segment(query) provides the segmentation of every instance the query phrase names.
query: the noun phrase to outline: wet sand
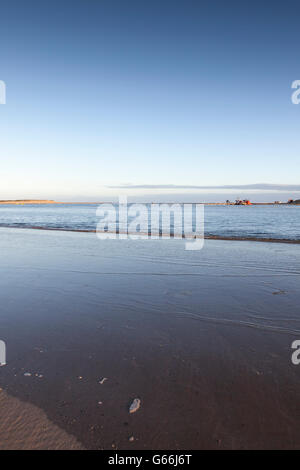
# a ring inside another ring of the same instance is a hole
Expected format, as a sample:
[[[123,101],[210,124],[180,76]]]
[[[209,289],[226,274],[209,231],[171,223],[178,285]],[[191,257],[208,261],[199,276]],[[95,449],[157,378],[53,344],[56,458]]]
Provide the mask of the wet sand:
[[[0,338],[7,344],[7,365],[0,368],[0,448],[176,449],[223,449],[300,448],[300,367],[291,363],[291,343],[300,337],[299,300],[300,253],[297,245],[213,240],[207,240],[202,251],[184,251],[184,240],[128,241],[98,240],[94,233],[81,233],[12,229],[0,228],[1,280]],[[133,398],[141,398],[141,407],[135,414],[128,413]]]

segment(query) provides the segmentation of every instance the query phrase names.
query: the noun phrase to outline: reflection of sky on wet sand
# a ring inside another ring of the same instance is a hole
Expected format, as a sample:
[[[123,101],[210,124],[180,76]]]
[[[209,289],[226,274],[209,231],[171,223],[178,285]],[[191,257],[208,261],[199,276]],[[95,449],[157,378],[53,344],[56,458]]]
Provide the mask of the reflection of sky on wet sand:
[[[74,436],[87,447],[110,447],[115,440],[120,448],[128,448],[128,437],[133,434],[140,439],[131,448],[182,448],[259,446],[266,443],[271,446],[295,447],[299,425],[295,420],[296,397],[300,379],[290,361],[292,341],[300,337],[299,305],[299,248],[295,245],[244,242],[206,241],[203,251],[188,252],[184,250],[184,241],[99,241],[94,234],[37,231],[1,228],[0,232],[1,256],[1,306],[0,325],[1,337],[7,344],[7,366],[1,368],[0,384],[8,393],[42,408],[53,422]],[[135,397],[141,398],[141,408],[134,418],[128,418],[128,407]],[[100,377],[107,377],[105,384],[99,385]],[[32,377],[24,377],[24,372],[32,372]],[[35,378],[35,372],[43,375],[42,379]],[[279,430],[276,434],[272,430],[273,425]]]

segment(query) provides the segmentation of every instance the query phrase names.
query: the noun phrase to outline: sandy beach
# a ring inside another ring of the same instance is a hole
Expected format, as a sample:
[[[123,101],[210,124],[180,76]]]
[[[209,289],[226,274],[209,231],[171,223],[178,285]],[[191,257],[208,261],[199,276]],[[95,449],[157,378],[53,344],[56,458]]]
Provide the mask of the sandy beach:
[[[291,244],[206,240],[203,251],[186,252],[182,240],[98,240],[95,234],[1,228],[1,297],[0,338],[6,342],[8,363],[0,369],[0,449],[82,448],[93,449],[256,449],[264,448],[294,449],[300,446],[299,396],[300,368],[291,363],[291,343],[300,337],[299,306],[299,247]],[[129,406],[138,397],[142,406],[130,415]]]

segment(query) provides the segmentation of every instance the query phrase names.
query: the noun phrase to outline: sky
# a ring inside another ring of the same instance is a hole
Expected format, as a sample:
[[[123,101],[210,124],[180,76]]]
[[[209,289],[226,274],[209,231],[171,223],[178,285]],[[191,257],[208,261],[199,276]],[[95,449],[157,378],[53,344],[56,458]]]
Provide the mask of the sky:
[[[0,199],[43,198],[70,201],[108,200],[124,195],[142,200],[146,198],[168,200],[220,200],[239,197],[249,197],[254,200],[270,200],[300,197],[300,106],[292,103],[292,82],[300,79],[299,40],[299,24],[300,4],[295,1],[275,2],[174,1],[97,0],[31,1],[1,2],[0,53],[0,79],[6,83],[6,105],[0,105],[0,152],[1,156]]]

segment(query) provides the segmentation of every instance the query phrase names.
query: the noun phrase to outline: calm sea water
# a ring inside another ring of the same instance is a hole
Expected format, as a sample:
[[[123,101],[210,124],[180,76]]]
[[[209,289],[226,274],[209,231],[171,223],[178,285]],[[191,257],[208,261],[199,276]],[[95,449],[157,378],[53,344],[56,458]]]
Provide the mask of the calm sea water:
[[[300,240],[300,207],[294,206],[251,206],[247,207],[229,206],[205,206],[205,236],[236,237],[249,237],[283,239]],[[68,204],[50,205],[0,205],[0,226],[6,226],[26,228],[33,227],[75,230],[95,230],[100,219],[96,214],[97,205],[91,204]]]

